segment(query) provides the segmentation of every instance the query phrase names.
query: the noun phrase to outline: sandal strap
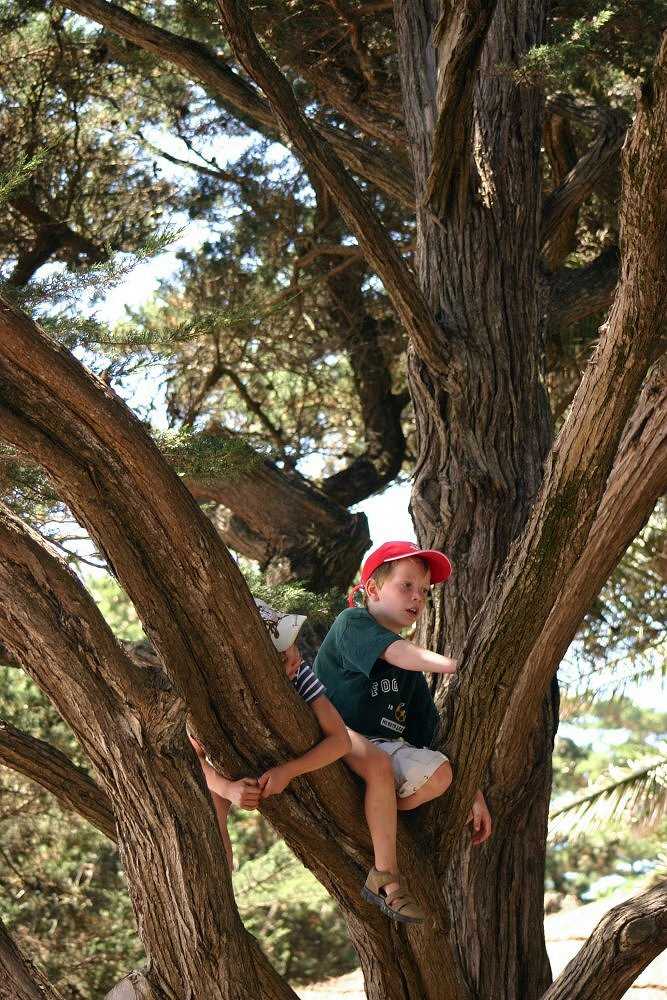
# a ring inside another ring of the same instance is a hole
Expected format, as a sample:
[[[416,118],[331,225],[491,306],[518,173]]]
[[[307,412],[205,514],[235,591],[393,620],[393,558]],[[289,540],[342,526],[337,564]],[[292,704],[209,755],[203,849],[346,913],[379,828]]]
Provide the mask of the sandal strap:
[[[385,895],[385,903],[393,909],[400,910],[402,907],[413,902],[409,894],[400,888],[390,895]]]
[[[382,872],[375,869],[372,872],[376,886],[381,889],[386,885],[399,882],[400,881],[398,873]]]

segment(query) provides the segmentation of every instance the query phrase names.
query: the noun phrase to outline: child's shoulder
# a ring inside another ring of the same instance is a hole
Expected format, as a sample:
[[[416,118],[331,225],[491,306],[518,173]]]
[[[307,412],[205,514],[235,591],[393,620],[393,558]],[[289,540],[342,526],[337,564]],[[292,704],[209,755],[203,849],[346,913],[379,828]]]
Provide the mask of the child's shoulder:
[[[348,607],[339,613],[334,621],[333,625],[339,628],[343,628],[352,623],[375,621],[367,609],[362,607]]]
[[[365,608],[355,607],[348,607],[341,611],[334,619],[324,640],[334,641],[340,636],[347,632],[349,628],[354,628],[370,618],[369,614]]]

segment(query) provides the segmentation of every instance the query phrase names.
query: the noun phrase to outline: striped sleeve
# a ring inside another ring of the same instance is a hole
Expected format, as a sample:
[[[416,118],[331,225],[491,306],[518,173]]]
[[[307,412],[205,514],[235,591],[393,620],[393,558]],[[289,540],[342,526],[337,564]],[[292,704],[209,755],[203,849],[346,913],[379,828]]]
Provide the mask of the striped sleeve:
[[[315,675],[308,664],[302,663],[293,681],[298,694],[304,699],[306,703],[310,703],[319,697],[326,694],[326,690],[322,684]]]

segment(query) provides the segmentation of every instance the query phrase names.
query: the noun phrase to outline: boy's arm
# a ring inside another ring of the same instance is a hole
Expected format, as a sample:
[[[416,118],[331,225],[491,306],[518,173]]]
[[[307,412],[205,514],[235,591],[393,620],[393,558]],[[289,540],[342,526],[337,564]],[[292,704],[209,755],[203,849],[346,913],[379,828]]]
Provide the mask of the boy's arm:
[[[270,769],[257,780],[262,792],[262,798],[282,792],[293,778],[318,769],[332,763],[350,751],[351,741],[342,718],[332,703],[323,695],[310,702],[325,737],[316,745],[301,756]]]
[[[260,792],[256,778],[243,778],[235,781],[226,778],[217,771],[213,767],[207,760],[204,748],[201,743],[188,734],[189,740],[196,752],[208,787],[210,791],[240,807],[251,810],[258,807]]]
[[[397,640],[386,647],[380,657],[392,665],[405,670],[446,674],[452,674],[456,672],[457,662],[452,659],[419,647],[407,640]]]

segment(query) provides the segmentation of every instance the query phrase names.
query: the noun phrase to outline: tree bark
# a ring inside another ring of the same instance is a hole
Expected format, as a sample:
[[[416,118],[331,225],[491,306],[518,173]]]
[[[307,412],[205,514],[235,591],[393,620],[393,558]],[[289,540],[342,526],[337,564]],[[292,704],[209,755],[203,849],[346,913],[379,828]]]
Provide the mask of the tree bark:
[[[115,822],[112,808],[107,796],[91,778],[62,752],[44,741],[35,738],[0,720],[0,763],[22,774],[40,785],[54,796],[63,808],[74,811],[90,822],[112,841],[116,839]]]
[[[43,465],[119,577],[180,696],[190,709],[195,727],[217,769],[231,777],[261,774],[268,766],[305,752],[319,737],[315,722],[286,678],[241,575],[209,522],[135,417],[104,383],[87,373],[63,348],[49,342],[29,319],[4,303],[0,311],[0,414],[4,436]],[[120,654],[103,629],[96,637],[104,646],[105,677],[114,661],[113,675],[132,711],[129,718],[104,720],[72,694],[72,683],[63,671],[74,655],[66,649],[43,646],[60,635],[58,627],[33,608],[38,581],[25,594],[20,620],[0,618],[2,640],[40,683],[77,734],[114,804],[121,850],[136,852],[123,860],[131,883],[141,880],[134,903],[142,937],[150,954],[159,922],[167,921],[165,896],[156,904],[154,921],[144,922],[152,894],[160,894],[161,877],[181,887],[176,901],[188,916],[200,909],[236,921],[236,910],[219,878],[201,890],[212,847],[205,837],[198,854],[189,838],[208,826],[186,794],[173,795],[183,752],[172,745],[179,704],[153,706],[147,723],[136,701],[144,688],[150,705],[157,685]],[[433,925],[421,932],[393,934],[388,920],[363,902],[359,892],[370,863],[369,837],[359,818],[359,788],[341,764],[300,780],[277,801],[269,798],[261,810],[344,909],[364,967],[372,1000],[458,1000],[465,996],[441,933],[447,921],[441,890],[427,862],[429,847],[403,830],[399,839],[400,868],[433,916]],[[117,792],[104,749],[112,732],[158,735],[166,723],[164,758],[125,760],[135,742],[122,744],[124,765]],[[192,820],[176,859],[190,858],[200,874],[159,871],[163,857],[147,839],[149,830],[181,829],[180,809]],[[19,597],[16,571],[22,547],[15,543],[0,562],[0,609],[14,607]],[[171,979],[174,970],[161,937],[157,945],[158,986]],[[238,938],[228,930],[223,947],[244,951]],[[261,962],[252,954],[245,969],[247,981]],[[8,539],[23,535],[8,514]],[[213,972],[208,960],[198,974],[203,982]],[[216,906],[200,892],[223,893]],[[97,669],[76,674],[89,681],[100,673]],[[84,635],[91,626],[76,622]],[[92,721],[104,731],[88,731]],[[161,700],[170,694],[158,688]]]
[[[315,593],[335,588],[342,591],[347,588],[370,542],[367,519],[363,513],[351,513],[333,498],[297,473],[285,474],[272,462],[258,456],[259,460],[246,471],[238,470],[232,477],[202,481],[185,480],[192,494],[198,501],[213,501],[220,506],[213,517],[213,522],[225,542],[236,551],[259,562],[271,585],[297,579]],[[211,426],[208,433],[216,432]]]
[[[294,1000],[294,993],[270,968],[254,940],[245,932],[236,908],[221,841],[198,763],[184,734],[184,704],[131,663],[113,637],[93,601],[72,572],[5,508],[0,506],[0,632],[7,645],[73,729],[93,765],[114,808],[120,854],[141,935],[149,961],[146,976],[157,992],[172,1000],[195,994],[219,1000],[265,996],[282,1000]]]
[[[63,1000],[62,996],[20,951],[8,933],[0,919],[0,1000]]]
[[[586,614],[628,546],[646,524],[658,500],[667,489],[667,382],[664,359],[653,368],[626,429],[584,552],[561,586],[568,597],[554,606],[515,686],[512,702],[503,723],[494,758],[494,768],[504,775],[501,784],[522,767],[523,750],[530,736],[541,699]]]
[[[613,908],[600,922],[586,943],[544,995],[542,1000],[620,1000],[644,968],[667,947],[667,880],[663,880],[654,887]]]
[[[502,620],[503,649],[498,658],[508,667],[524,660],[523,639],[531,646],[558,596],[559,563],[564,555],[572,565],[585,545],[623,425],[648,365],[665,286],[661,189],[665,165],[656,140],[663,128],[664,93],[657,73],[656,103],[638,116],[626,161],[625,234],[625,290],[620,290],[608,338],[599,349],[597,370],[584,380],[579,403],[547,469],[561,465],[560,486],[549,471],[538,493],[550,437],[550,421],[540,386],[539,358],[543,336],[539,252],[540,185],[538,152],[542,123],[541,95],[528,87],[519,88],[493,71],[498,64],[515,64],[527,47],[541,42],[544,12],[540,5],[500,5],[489,30],[475,91],[477,188],[461,222],[418,214],[418,263],[420,283],[449,340],[456,391],[445,391],[420,358],[411,353],[409,368],[420,446],[411,505],[419,542],[453,555],[455,578],[437,596],[417,639],[465,659],[444,708],[451,721],[447,744],[457,765],[445,820],[435,808],[431,821],[448,858],[448,824],[457,828],[479,776],[482,744],[491,755],[498,701],[508,704],[513,683],[494,678],[491,650],[481,641],[494,620]],[[546,818],[557,693],[542,704],[541,724],[532,731],[519,777],[491,786],[495,834],[477,855],[459,844],[453,863],[436,865],[454,901],[452,923],[465,978],[478,998],[538,998],[550,979],[541,919]],[[438,64],[432,48],[436,4],[396,4],[406,123],[413,152],[418,203],[429,174]],[[521,577],[527,586],[503,604],[499,591],[502,581]],[[517,540],[522,529],[524,546],[538,522],[543,536],[528,561]],[[618,408],[599,420],[604,404],[596,389],[610,392]],[[640,227],[651,233],[651,246],[642,253],[635,232]],[[640,310],[635,296],[649,291]],[[548,578],[553,588],[547,596],[542,586]],[[516,837],[528,821],[529,836]]]
[[[468,994],[532,1000],[548,973],[537,916],[555,698],[544,704],[544,727],[536,732],[523,788],[494,787],[497,837],[474,857],[458,842],[474,789],[489,762],[515,683],[561,593],[560,581],[583,555],[625,422],[648,364],[650,341],[660,326],[665,292],[664,52],[627,143],[621,242],[622,278],[611,319],[539,486],[550,432],[539,369],[543,313],[538,268],[540,95],[494,72],[498,62],[510,63],[541,37],[543,10],[534,4],[507,9],[501,2],[489,30],[475,86],[479,186],[456,220],[438,220],[420,210],[418,263],[423,298],[389,260],[394,297],[409,313],[412,338],[410,376],[422,441],[413,505],[421,542],[443,548],[449,531],[457,562],[460,608],[446,590],[429,623],[437,644],[449,638],[464,657],[458,685],[444,706],[451,723],[448,743],[458,778],[445,804],[435,803],[426,820],[402,824],[399,862],[436,925],[393,933],[384,918],[360,904],[359,885],[369,860],[368,839],[359,824],[359,791],[341,765],[313,775],[264,808],[269,818],[345,909],[372,1000],[458,1000]],[[0,569],[0,633],[76,730],[112,800],[139,923],[151,956],[149,975],[171,996],[184,981],[203,996],[290,996],[241,932],[226,878],[219,878],[221,847],[181,725],[186,703],[216,766],[231,777],[254,773],[308,748],[318,735],[312,718],[289,686],[234,563],[188,493],[127,408],[25,317],[4,304],[0,308],[0,413],[3,436],[46,468],[79,521],[88,529],[126,589],[173,682],[173,692],[158,689],[124,656],[71,577],[10,515],[4,515]],[[397,4],[407,116],[421,193],[429,175],[432,114],[437,92],[432,40],[436,4]],[[265,63],[244,23],[241,45],[248,45],[286,128],[293,128],[302,146],[312,139],[274,67]],[[318,139],[314,163],[348,209],[357,230],[370,215]],[[456,901],[470,895],[474,902],[455,913],[453,931],[468,989],[451,963],[446,897],[454,886]],[[520,821],[530,821],[540,853],[531,860],[515,833]],[[367,237],[377,259],[385,244],[374,224]],[[243,983],[231,966],[221,978],[221,963],[239,956]],[[482,881],[495,879],[498,892],[484,896]]]

